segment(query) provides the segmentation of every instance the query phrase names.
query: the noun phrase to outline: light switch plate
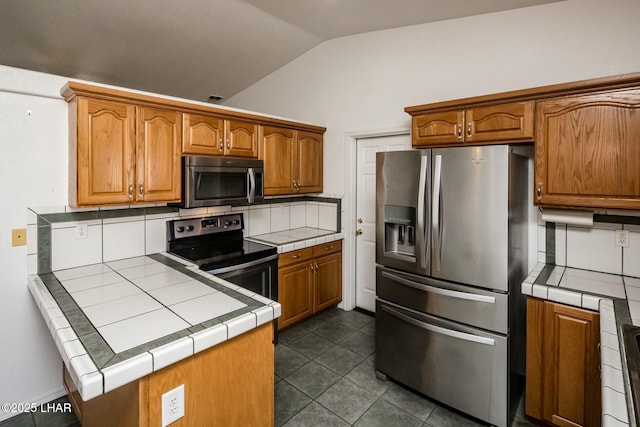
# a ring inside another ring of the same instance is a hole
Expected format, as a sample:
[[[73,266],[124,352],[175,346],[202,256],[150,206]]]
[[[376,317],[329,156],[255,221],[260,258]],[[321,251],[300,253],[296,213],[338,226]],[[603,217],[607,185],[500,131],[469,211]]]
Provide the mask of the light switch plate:
[[[25,228],[20,228],[22,229],[13,229],[12,232],[12,246],[22,246],[26,245],[27,241],[26,240],[26,234],[27,232]]]

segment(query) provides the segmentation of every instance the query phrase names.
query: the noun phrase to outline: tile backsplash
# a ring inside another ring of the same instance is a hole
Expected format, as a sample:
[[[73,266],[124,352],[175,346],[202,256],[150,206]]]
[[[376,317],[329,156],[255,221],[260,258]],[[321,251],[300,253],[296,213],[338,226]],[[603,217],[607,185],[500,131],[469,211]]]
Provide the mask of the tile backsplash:
[[[82,210],[63,207],[32,208],[27,211],[28,232],[38,236],[28,247],[28,270],[29,274],[42,273],[161,252],[166,250],[166,222],[172,219],[213,215],[232,211],[243,213],[245,225],[244,234],[249,236],[305,227],[321,228],[340,232],[342,214],[340,199],[315,198],[311,200],[274,202],[268,204],[234,207],[227,206],[206,208],[184,209],[169,207],[158,207]]]
[[[634,218],[599,215],[599,221],[594,221],[592,227],[561,224],[555,224],[552,228],[553,239],[549,239],[549,234],[546,230],[548,225],[541,221],[538,225],[538,262],[545,262],[548,254],[552,253],[555,265],[563,266],[619,275],[640,277],[640,225],[630,224],[623,222],[635,222]],[[616,230],[628,230],[630,235],[629,247],[625,248],[615,246],[615,236]]]

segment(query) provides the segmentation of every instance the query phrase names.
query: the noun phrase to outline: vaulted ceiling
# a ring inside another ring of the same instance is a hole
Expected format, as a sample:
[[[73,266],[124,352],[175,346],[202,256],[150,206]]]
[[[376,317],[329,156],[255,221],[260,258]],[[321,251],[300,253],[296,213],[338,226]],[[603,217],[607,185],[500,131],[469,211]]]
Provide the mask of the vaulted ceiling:
[[[53,1],[31,0],[3,0],[0,4],[0,64],[202,101],[213,95],[229,98],[326,40],[349,35],[550,3],[558,0],[250,0],[59,0]]]

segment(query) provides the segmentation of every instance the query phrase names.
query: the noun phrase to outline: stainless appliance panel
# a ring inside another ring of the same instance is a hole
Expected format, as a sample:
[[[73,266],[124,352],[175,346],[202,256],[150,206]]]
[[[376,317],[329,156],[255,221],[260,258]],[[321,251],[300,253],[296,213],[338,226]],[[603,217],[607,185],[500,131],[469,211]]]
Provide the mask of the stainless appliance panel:
[[[376,333],[379,338],[376,342],[376,370],[416,390],[479,419],[501,427],[507,427],[507,338],[502,336],[440,319],[388,303],[378,299],[376,303]]]
[[[429,274],[430,268],[429,220],[430,216],[431,166],[430,150],[412,150],[386,153],[377,153],[376,188],[376,240],[381,243],[376,245],[376,263],[420,274]]]
[[[263,160],[204,156],[184,156],[183,161],[183,199],[182,204],[185,208],[224,205],[242,205],[251,204],[263,199]]]
[[[508,199],[509,171],[509,146],[498,146],[461,147],[432,150],[433,176],[432,209],[432,264],[431,275],[438,278],[506,292],[508,288],[508,226],[509,222]]]
[[[405,273],[399,271],[378,267],[376,273],[376,291],[378,298],[415,310],[465,324],[505,334],[508,334],[508,295],[451,283]]]

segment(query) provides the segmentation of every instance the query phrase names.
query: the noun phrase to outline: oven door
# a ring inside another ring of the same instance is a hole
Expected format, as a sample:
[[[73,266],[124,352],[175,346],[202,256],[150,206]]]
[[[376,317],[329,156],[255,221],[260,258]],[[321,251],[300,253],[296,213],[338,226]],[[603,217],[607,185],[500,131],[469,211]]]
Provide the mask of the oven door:
[[[266,297],[275,301],[278,299],[277,273],[278,263],[278,255],[276,254],[268,257],[236,265],[207,271],[211,274]]]

